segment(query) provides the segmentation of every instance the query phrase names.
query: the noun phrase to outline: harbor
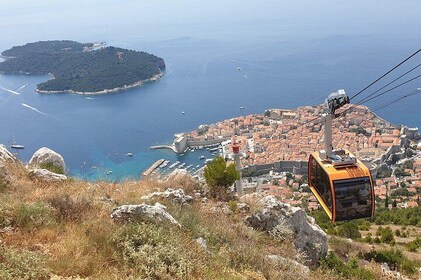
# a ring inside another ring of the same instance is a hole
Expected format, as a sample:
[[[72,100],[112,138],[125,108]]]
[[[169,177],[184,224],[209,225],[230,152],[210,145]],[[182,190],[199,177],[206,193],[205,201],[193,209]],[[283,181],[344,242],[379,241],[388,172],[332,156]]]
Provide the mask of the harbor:
[[[166,160],[164,159],[160,159],[158,160],[150,166],[147,170],[142,173],[143,176],[146,177],[148,176],[157,168]]]
[[[170,157],[162,158],[153,163],[146,171],[142,173],[143,177],[149,176],[152,174],[157,177],[161,178],[165,178],[169,176],[174,173],[184,172],[189,174],[193,176],[197,175],[214,157],[220,155],[222,149],[219,145],[217,146],[214,145],[210,147],[191,147],[186,149],[183,153],[179,153],[175,154],[175,157]],[[165,148],[164,146],[158,146],[158,149]],[[171,147],[170,145],[165,147]],[[155,149],[157,146],[154,146]]]

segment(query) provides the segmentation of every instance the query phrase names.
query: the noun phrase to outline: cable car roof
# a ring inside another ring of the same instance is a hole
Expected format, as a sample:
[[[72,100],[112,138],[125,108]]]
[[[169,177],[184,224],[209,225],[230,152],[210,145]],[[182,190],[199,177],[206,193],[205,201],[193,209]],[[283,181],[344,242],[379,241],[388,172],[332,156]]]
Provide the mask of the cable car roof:
[[[315,152],[311,154],[316,160],[319,163],[329,176],[332,181],[336,180],[347,179],[357,178],[370,176],[370,171],[362,162],[357,159],[356,163],[351,165],[346,165],[338,167],[327,161],[322,161],[320,158],[319,152]],[[352,156],[353,156],[349,151],[345,151]]]

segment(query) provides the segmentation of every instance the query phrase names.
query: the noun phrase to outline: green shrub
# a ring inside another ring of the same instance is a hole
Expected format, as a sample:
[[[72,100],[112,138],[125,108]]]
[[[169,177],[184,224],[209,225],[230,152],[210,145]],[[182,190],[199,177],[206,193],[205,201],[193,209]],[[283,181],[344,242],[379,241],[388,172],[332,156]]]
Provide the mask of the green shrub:
[[[236,200],[232,200],[228,202],[228,205],[231,211],[234,213],[237,211],[238,207],[238,202]]]
[[[361,235],[355,222],[344,222],[342,225],[338,226],[337,230],[337,234],[340,236],[347,238],[356,239],[361,237]]]
[[[371,244],[372,242],[373,244],[373,240],[372,235],[373,234],[369,233],[364,237],[363,241]]]
[[[417,249],[421,247],[421,238],[417,237],[419,238],[417,238],[408,244],[407,243],[408,250],[412,252],[416,252]]]
[[[56,166],[51,163],[42,163],[41,165],[40,163],[40,168],[49,170],[50,171],[57,174],[65,174],[65,173],[62,167],[60,167]]]
[[[124,264],[132,270],[135,276],[144,279],[176,279],[187,278],[187,273],[189,269],[189,263],[184,256],[184,251],[179,244],[170,238],[172,233],[171,230],[166,230],[153,224],[130,224],[125,226],[112,238],[112,242],[115,246],[118,253],[117,257],[122,259]]]
[[[0,245],[0,279],[39,279],[41,280],[45,279],[49,279],[49,272],[45,265],[43,258],[37,254],[29,251],[23,250],[11,249]]]
[[[225,200],[230,197],[229,192],[229,187],[239,178],[239,174],[235,168],[235,164],[226,165],[225,159],[221,157],[216,157],[205,167],[204,172],[204,176],[208,185],[210,189],[210,195],[215,198]]]
[[[341,277],[348,278],[354,277],[354,278],[367,280],[371,279],[375,279],[375,277],[369,270],[359,267],[357,258],[353,258],[346,263],[333,252],[329,252],[327,256],[321,261],[321,265],[322,269],[333,270],[335,273],[340,275]]]
[[[363,254],[364,259],[369,261],[374,260],[375,262],[382,263],[386,262],[391,269],[403,271],[409,273],[414,273],[417,267],[416,263],[406,258],[402,252],[402,251],[396,248],[390,248],[392,249],[380,250],[374,250],[370,252]]]
[[[31,204],[27,204],[21,203],[17,210],[16,219],[16,223],[20,228],[31,229],[35,229],[42,226],[49,225],[54,223],[53,214],[52,208],[47,204],[43,202],[39,201]]]
[[[393,232],[390,227],[382,228],[384,227],[379,227],[377,231],[376,230],[376,235],[380,237],[380,240],[382,243],[393,244],[395,243],[394,236]]]

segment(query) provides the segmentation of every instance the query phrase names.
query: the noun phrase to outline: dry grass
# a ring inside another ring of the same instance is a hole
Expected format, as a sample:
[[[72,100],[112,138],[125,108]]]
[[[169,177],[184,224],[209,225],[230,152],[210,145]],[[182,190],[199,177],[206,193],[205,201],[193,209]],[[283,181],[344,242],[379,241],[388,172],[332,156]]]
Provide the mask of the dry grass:
[[[65,277],[97,279],[271,279],[336,279],[335,275],[319,270],[312,271],[310,275],[304,274],[292,266],[275,264],[267,260],[266,255],[274,254],[300,261],[301,257],[290,242],[278,240],[271,236],[254,230],[243,223],[245,213],[224,214],[218,210],[218,203],[210,201],[206,203],[196,202],[189,206],[174,205],[169,201],[161,201],[167,209],[181,224],[181,228],[162,224],[118,225],[110,219],[111,210],[117,205],[143,203],[140,197],[153,191],[182,187],[187,193],[192,194],[201,187],[189,177],[179,177],[172,180],[163,182],[155,180],[131,181],[120,183],[97,182],[92,183],[71,179],[61,183],[50,183],[30,180],[23,166],[14,166],[10,168],[14,179],[12,184],[0,192],[0,229],[10,225],[15,229],[8,233],[0,233],[0,244],[9,252],[17,254],[15,258],[10,258],[10,262],[18,258],[28,259],[28,268],[41,275],[48,273],[56,278]],[[201,247],[195,240],[200,237],[207,241],[207,249]],[[258,207],[251,202],[253,208]]]

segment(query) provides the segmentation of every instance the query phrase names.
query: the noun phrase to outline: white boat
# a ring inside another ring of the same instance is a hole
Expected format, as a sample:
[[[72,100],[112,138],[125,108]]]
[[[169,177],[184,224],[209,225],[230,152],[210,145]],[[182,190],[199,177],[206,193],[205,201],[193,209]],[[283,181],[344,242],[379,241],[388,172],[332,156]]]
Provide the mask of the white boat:
[[[183,110],[182,112],[183,116],[185,113]]]
[[[159,168],[165,168],[170,162],[170,160],[167,160],[163,162]]]
[[[182,163],[179,167],[179,168],[183,168],[186,164],[187,163]]]
[[[174,162],[171,166],[170,164],[169,169],[172,169],[173,168],[181,162],[179,161]]]
[[[237,67],[238,72],[239,71],[243,69],[241,67]]]
[[[196,168],[199,168],[200,166],[201,165],[196,165]]]
[[[241,106],[240,109],[244,109],[246,107]]]
[[[23,145],[13,144],[10,146],[10,148],[15,149],[24,149],[25,147]]]
[[[189,165],[185,168],[188,169],[192,167],[194,165],[192,164]]]
[[[204,157],[203,155],[198,158],[202,160],[206,158]]]
[[[114,171],[110,170],[106,172],[106,175],[109,175],[113,173],[113,172]]]
[[[205,163],[208,163],[212,161],[214,159],[207,159],[206,158]]]
[[[129,153],[131,152],[127,153],[127,156],[132,157],[133,155],[133,153]]]

